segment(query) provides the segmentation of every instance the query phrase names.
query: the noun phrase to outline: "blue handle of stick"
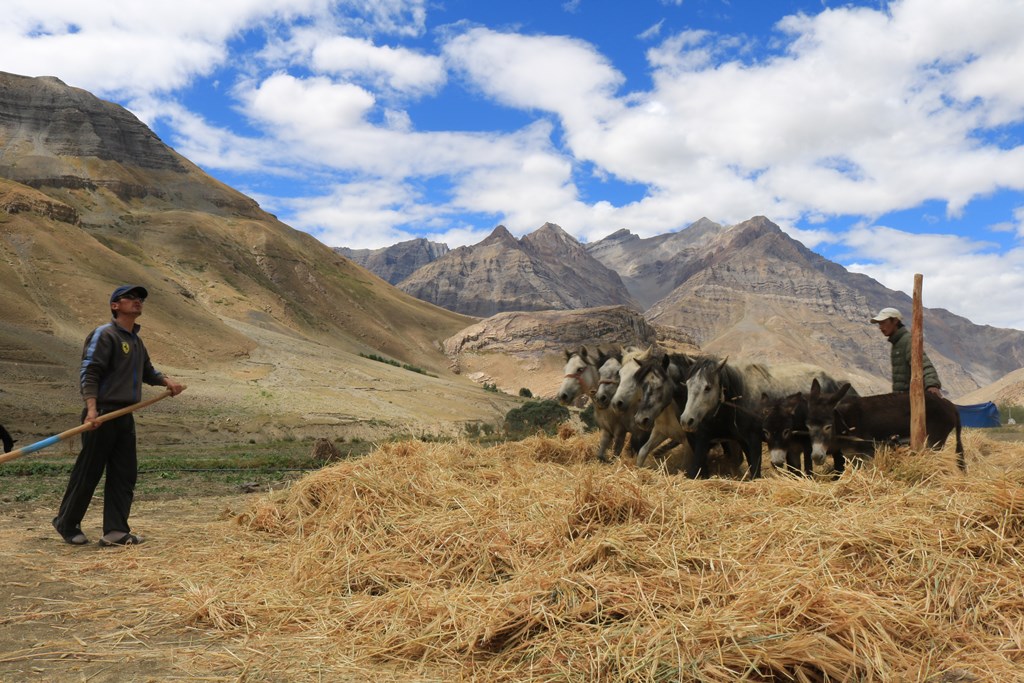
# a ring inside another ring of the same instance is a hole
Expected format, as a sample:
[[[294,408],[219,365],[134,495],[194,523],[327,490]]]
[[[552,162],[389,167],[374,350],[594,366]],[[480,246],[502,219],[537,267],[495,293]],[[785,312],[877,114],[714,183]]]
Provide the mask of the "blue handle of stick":
[[[34,443],[20,449],[23,454],[29,454],[47,447],[59,442],[61,439],[59,435],[55,435]]]

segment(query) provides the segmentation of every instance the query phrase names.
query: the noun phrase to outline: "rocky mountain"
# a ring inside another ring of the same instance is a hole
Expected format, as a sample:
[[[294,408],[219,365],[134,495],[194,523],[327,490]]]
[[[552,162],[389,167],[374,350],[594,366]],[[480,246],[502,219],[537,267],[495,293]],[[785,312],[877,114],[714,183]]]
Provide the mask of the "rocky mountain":
[[[608,305],[623,305],[639,309],[639,303],[629,294],[618,275],[588,254],[581,244],[555,224],[547,223],[534,232],[516,240],[504,226],[499,226],[484,240],[476,245],[458,248],[422,267],[398,284],[402,290],[416,297],[453,311],[483,317],[506,311],[531,311],[585,308]]]
[[[700,264],[700,254],[715,241],[723,230],[722,226],[706,218],[702,218],[685,229],[648,238],[642,238],[625,229],[620,230],[599,241],[585,245],[587,252],[609,268],[619,274],[630,293],[634,296],[645,310],[660,300],[685,281]]]
[[[681,231],[644,239],[624,229],[584,247],[560,229],[552,230],[550,224],[518,241],[501,228],[479,245],[459,249],[418,271],[406,281],[422,284],[405,290],[446,307],[456,307],[455,290],[473,291],[477,316],[502,311],[583,308],[574,298],[557,296],[563,280],[571,293],[587,288],[578,278],[546,279],[544,295],[528,301],[522,300],[535,294],[521,283],[534,273],[527,267],[505,267],[502,278],[494,274],[502,253],[511,254],[520,243],[535,242],[538,261],[543,250],[563,254],[582,250],[618,275],[649,321],[664,330],[673,329],[709,352],[769,362],[811,359],[841,377],[849,378],[862,393],[881,393],[889,390],[889,344],[867,319],[883,306],[894,306],[911,315],[911,297],[887,288],[867,276],[853,273],[804,247],[763,216],[732,226],[723,226],[704,218]],[[1024,332],[978,325],[942,309],[925,309],[926,351],[937,366],[948,394],[955,397],[977,390],[1024,365]],[[593,286],[589,306],[605,306],[619,302],[596,297],[607,290]],[[499,287],[522,292],[518,299],[500,295]],[[548,242],[533,237],[545,234],[558,237]]]
[[[888,387],[890,346],[868,319],[883,306],[895,306],[910,316],[912,299],[860,274],[855,274],[805,248],[764,217],[757,217],[724,229],[686,264],[686,275],[680,285],[644,313],[650,322],[684,328],[702,347],[722,353],[758,357],[766,360],[810,358],[825,367],[843,369],[862,390],[885,391]],[[926,350],[939,370],[945,388],[953,397],[975,390],[1024,365],[1024,332],[980,326],[942,309],[926,309],[924,315]],[[927,302],[927,282],[922,295]]]
[[[657,344],[674,352],[698,353],[700,349],[678,329],[653,326],[636,310],[623,306],[605,306],[586,309],[499,313],[469,326],[446,340],[443,346],[445,353],[452,361],[454,370],[482,382],[495,382],[502,390],[514,393],[525,386],[536,396],[554,396],[563,379],[564,351],[586,345],[591,350],[621,348],[631,345],[645,347]]]
[[[352,249],[345,247],[336,247],[334,251],[366,268],[388,282],[395,285],[410,276],[413,272],[447,254],[450,250],[446,244],[428,241],[424,237],[397,243],[391,246],[377,249]]]
[[[958,402],[966,405],[984,403],[990,401],[1000,405],[1013,406],[1024,406],[1024,367],[1006,375],[993,383],[961,397]],[[1024,411],[1014,411],[1012,415],[1017,423],[1024,423]]]
[[[158,365],[191,385],[186,395],[161,405],[161,415],[188,415],[187,429],[167,423],[168,433],[215,438],[291,436],[356,433],[372,424],[375,430],[443,430],[468,420],[499,419],[513,402],[496,395],[481,396],[481,388],[451,373],[439,344],[474,320],[411,297],[302,232],[290,228],[259,208],[256,202],[211,177],[168,147],[129,111],[52,78],[32,78],[0,73],[0,324],[0,414],[5,425],[22,433],[51,434],[79,410],[75,373],[85,333],[109,319],[108,296],[117,283],[144,283],[151,293],[141,322],[145,341]],[[393,358],[434,375],[417,374],[366,358],[371,355]]]

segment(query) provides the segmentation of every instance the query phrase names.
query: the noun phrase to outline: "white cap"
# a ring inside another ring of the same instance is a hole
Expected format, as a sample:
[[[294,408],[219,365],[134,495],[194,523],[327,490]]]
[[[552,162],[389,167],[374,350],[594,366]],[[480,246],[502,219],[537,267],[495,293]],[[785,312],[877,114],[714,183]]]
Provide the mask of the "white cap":
[[[876,323],[882,322],[890,318],[894,318],[898,320],[902,320],[902,315],[896,308],[888,307],[880,310],[878,314],[871,319],[871,322]]]

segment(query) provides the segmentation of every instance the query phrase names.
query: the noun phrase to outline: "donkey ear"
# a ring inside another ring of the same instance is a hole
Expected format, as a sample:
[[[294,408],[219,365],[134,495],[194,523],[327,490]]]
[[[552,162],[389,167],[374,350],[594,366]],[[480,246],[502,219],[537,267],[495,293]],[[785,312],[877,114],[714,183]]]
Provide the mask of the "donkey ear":
[[[811,398],[814,399],[820,395],[821,391],[821,386],[818,379],[814,378],[812,381],[810,393]]]
[[[851,388],[851,384],[847,382],[842,385],[834,395],[833,399],[835,404],[839,403]]]

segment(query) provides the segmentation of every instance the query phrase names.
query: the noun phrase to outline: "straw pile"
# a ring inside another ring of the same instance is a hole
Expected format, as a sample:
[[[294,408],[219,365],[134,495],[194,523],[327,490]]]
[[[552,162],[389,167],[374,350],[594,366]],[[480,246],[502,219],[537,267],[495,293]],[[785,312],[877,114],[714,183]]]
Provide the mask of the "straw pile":
[[[1024,681],[1024,446],[967,436],[969,476],[957,474],[950,445],[941,454],[881,453],[873,464],[833,480],[806,481],[775,474],[754,483],[717,479],[696,482],[622,464],[594,464],[595,437],[564,434],[482,449],[472,445],[405,442],[385,445],[363,459],[341,462],[305,477],[288,489],[254,500],[232,520],[222,542],[193,548],[178,560],[177,575],[145,561],[133,570],[148,586],[163,586],[159,618],[148,608],[145,617],[154,629],[176,624],[245,656],[243,680],[718,681]]]

